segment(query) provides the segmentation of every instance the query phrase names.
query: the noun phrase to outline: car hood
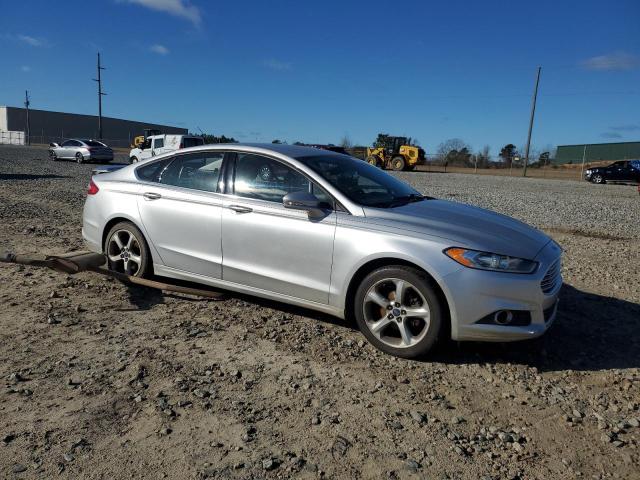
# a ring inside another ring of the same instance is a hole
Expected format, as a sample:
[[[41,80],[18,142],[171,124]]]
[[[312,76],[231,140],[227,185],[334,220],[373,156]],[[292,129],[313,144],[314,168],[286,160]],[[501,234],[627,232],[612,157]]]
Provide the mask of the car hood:
[[[365,214],[370,221],[387,225],[393,227],[448,239],[451,245],[528,259],[534,259],[537,254],[550,240],[548,236],[536,229],[516,219],[481,208],[444,200],[429,199],[389,209],[370,208],[364,207]]]

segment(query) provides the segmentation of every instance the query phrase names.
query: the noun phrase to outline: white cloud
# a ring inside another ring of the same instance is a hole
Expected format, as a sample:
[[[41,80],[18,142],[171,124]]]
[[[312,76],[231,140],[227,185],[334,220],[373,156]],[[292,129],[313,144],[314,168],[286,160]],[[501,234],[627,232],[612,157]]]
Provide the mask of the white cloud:
[[[22,65],[20,68],[21,71],[27,73],[31,71],[31,67],[26,65]]]
[[[635,55],[624,52],[615,52],[613,53],[592,57],[582,62],[583,67],[590,70],[598,70],[602,71],[609,70],[631,70],[640,67],[640,56]]]
[[[170,14],[171,15],[189,20],[191,22],[195,25],[199,25],[201,21],[201,14],[199,8],[192,4],[187,0],[119,0],[143,6],[150,9]]]
[[[166,47],[160,44],[155,44],[150,47],[150,51],[151,51],[160,55],[166,55],[170,53],[169,49]]]
[[[30,36],[28,35],[21,34],[17,35],[18,40],[19,40],[31,46],[38,47],[44,47],[48,45],[48,43],[43,39]]]
[[[274,70],[283,71],[292,70],[292,64],[288,62],[284,62],[279,60],[273,59],[267,59],[262,62],[262,65],[265,67]]]

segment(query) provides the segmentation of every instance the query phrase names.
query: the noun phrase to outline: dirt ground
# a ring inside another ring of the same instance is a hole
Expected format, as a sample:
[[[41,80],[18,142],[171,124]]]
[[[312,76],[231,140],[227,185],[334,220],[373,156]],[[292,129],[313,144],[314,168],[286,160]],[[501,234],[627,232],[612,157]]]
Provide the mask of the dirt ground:
[[[71,276],[34,268],[0,264],[0,478],[340,478],[509,479],[640,478],[640,246],[632,218],[623,217],[612,222],[631,222],[629,235],[612,234],[606,225],[590,225],[589,232],[554,227],[546,230],[565,248],[564,285],[558,319],[546,336],[533,342],[507,344],[444,344],[429,358],[419,361],[398,360],[374,350],[352,326],[318,313],[233,294],[221,301],[197,300],[136,287],[90,274]],[[91,165],[48,161],[45,149],[0,147],[0,251],[59,253],[83,248],[80,231],[82,208]],[[635,187],[604,186],[594,194],[601,202],[636,201]],[[449,175],[438,174],[436,181],[453,196],[469,194],[470,188]],[[550,214],[564,209],[558,181],[548,181],[558,193]],[[518,202],[517,188],[506,192],[509,201]],[[428,182],[430,174],[408,174]],[[599,208],[593,199],[584,209]]]

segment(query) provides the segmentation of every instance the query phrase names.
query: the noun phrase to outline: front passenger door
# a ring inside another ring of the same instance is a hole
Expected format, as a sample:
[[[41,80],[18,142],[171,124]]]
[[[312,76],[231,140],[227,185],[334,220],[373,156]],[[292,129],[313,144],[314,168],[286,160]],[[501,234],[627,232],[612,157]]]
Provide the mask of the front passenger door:
[[[223,264],[223,280],[262,290],[323,304],[328,303],[336,219],[331,203],[331,197],[321,190],[302,174],[283,162],[261,155],[238,152],[235,164],[232,195],[225,195],[222,232]],[[305,211],[286,209],[283,204],[283,197],[288,193],[301,190],[313,193],[319,198],[326,200],[326,217],[311,220]]]

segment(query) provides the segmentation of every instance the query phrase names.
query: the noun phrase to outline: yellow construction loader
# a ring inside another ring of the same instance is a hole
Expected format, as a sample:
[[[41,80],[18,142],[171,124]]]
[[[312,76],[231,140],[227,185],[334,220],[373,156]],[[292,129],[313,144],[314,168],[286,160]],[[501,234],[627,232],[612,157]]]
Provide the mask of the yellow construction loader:
[[[389,136],[385,134],[379,134],[378,138],[373,147],[367,148],[367,152],[366,161],[371,164],[380,168],[399,171],[406,170],[413,170],[416,166],[425,163],[425,152],[422,148],[410,144],[410,140],[406,137],[401,137]]]
[[[149,136],[156,135],[160,135],[161,131],[157,129],[145,129],[144,131],[144,135],[136,136],[133,141],[131,148],[137,148],[144,143],[144,142]]]

